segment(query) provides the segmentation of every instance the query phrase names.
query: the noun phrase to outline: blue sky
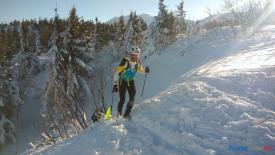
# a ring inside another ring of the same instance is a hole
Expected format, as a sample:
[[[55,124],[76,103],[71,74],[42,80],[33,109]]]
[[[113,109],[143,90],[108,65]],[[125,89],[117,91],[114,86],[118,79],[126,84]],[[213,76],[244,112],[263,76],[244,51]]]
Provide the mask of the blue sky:
[[[153,16],[157,15],[158,9],[158,0],[0,0],[0,22],[7,22],[11,21],[15,19],[20,20],[25,19],[29,19],[50,18],[54,16],[54,9],[57,4],[58,12],[61,18],[68,17],[69,11],[74,4],[76,6],[78,15],[86,20],[91,19],[98,17],[100,21],[104,22],[116,16],[124,15],[128,15],[131,10],[135,11],[139,14],[149,14]],[[213,10],[219,10],[223,0],[184,0],[185,4],[185,9],[187,12],[187,18],[194,20],[204,18],[206,15],[205,11],[207,6]],[[164,0],[164,2],[167,6],[169,10],[176,10],[176,6],[180,3],[181,0]]]

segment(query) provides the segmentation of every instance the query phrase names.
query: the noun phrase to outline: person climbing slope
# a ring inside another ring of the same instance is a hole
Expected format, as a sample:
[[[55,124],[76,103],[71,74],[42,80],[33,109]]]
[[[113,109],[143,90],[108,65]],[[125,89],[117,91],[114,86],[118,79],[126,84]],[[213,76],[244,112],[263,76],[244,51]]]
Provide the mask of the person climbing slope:
[[[113,89],[112,92],[119,92],[119,94],[120,100],[118,104],[117,111],[118,116],[122,116],[122,111],[125,100],[126,90],[128,91],[129,97],[129,101],[126,108],[125,112],[123,116],[124,118],[128,118],[131,112],[132,108],[133,107],[136,93],[135,82],[135,78],[136,72],[143,73],[148,73],[151,71],[150,70],[147,66],[144,71],[141,63],[139,59],[140,53],[140,49],[136,46],[132,46],[130,54],[130,58],[126,57],[125,56],[119,65],[119,66],[115,68],[114,83]]]

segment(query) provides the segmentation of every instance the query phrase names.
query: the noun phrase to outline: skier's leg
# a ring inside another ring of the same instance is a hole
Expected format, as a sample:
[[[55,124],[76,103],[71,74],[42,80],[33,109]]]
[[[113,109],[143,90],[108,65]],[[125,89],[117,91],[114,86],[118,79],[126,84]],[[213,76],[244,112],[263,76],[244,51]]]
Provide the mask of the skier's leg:
[[[126,108],[124,115],[125,118],[128,118],[131,112],[131,110],[134,104],[134,102],[136,91],[135,85],[134,81],[131,81],[130,84],[129,88],[128,86],[127,88],[129,96],[129,101]]]
[[[121,84],[120,83],[119,92],[120,100],[118,104],[117,110],[117,114],[120,115],[122,115],[122,111],[123,105],[125,101],[126,88],[127,86],[123,80]]]

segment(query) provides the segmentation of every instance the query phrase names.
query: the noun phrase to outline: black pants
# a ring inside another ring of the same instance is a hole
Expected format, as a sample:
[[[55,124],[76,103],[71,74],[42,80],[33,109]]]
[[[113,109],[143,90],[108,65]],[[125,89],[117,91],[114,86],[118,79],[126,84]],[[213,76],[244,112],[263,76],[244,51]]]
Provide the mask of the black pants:
[[[119,115],[122,115],[122,111],[125,100],[126,89],[128,91],[129,97],[129,101],[126,108],[124,115],[125,118],[129,117],[131,111],[134,104],[134,100],[136,92],[135,83],[134,81],[130,81],[129,84],[127,81],[121,80],[120,86],[119,89],[120,101],[119,101],[117,110]]]

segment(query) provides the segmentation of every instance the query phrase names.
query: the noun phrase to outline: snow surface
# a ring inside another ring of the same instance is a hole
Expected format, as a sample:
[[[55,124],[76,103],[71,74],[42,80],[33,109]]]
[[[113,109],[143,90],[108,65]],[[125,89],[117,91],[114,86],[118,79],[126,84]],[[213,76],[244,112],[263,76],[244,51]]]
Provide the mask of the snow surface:
[[[254,155],[263,154],[274,154],[275,148],[275,67],[275,26],[265,26],[261,31],[250,37],[232,41],[223,37],[214,37],[209,40],[204,38],[197,41],[193,48],[182,56],[185,40],[183,39],[162,51],[160,55],[153,55],[142,63],[150,66],[151,72],[147,77],[143,100],[140,96],[144,75],[137,77],[137,91],[136,102],[130,122],[121,118],[108,121],[100,121],[84,131],[79,135],[50,147],[37,150],[29,150],[21,154],[29,154],[72,155],[79,154],[83,155],[98,154],[156,154],[211,155],[244,154]],[[271,146],[274,152],[264,152],[263,146]],[[247,149],[240,150],[232,149],[232,147],[242,147]]]

